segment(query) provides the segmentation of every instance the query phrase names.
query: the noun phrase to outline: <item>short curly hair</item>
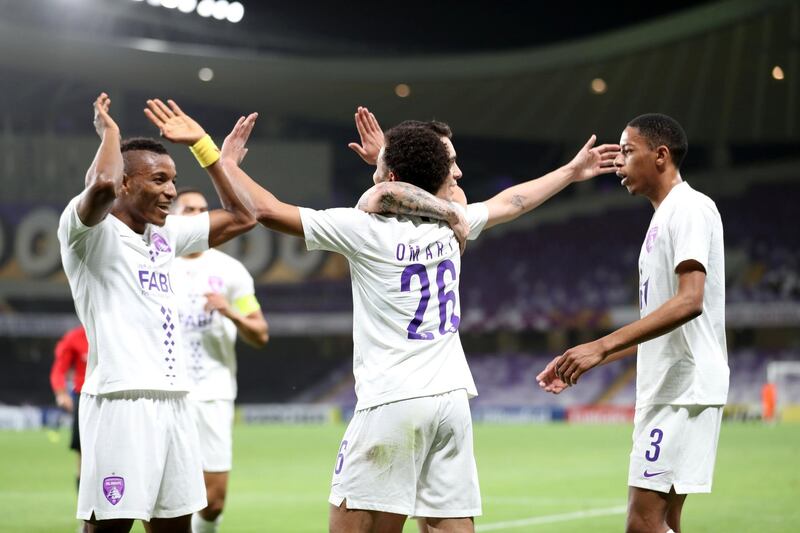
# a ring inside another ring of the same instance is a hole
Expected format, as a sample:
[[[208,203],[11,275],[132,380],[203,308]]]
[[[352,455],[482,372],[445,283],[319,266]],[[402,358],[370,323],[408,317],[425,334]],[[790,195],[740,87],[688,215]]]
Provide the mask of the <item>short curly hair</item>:
[[[640,134],[647,142],[651,149],[655,149],[659,146],[667,146],[674,166],[679,169],[688,151],[688,140],[685,132],[679,123],[674,119],[666,115],[657,113],[649,113],[638,116],[629,122],[628,126],[638,129]]]
[[[398,180],[415,185],[432,194],[436,194],[442,186],[448,176],[450,167],[449,155],[446,148],[439,135],[428,127],[412,123],[403,123],[388,130],[385,134],[384,162],[387,168],[397,176]]]
[[[397,127],[406,126],[417,126],[426,128],[432,131],[441,137],[445,137],[452,140],[452,131],[448,124],[443,122],[434,120],[432,121],[427,121],[407,120],[397,125]]]
[[[130,166],[131,163],[126,155],[128,152],[139,151],[144,151],[154,153],[160,155],[169,155],[167,149],[162,143],[154,139],[145,137],[133,137],[121,141],[121,150],[123,157],[124,172],[129,175],[132,170]]]

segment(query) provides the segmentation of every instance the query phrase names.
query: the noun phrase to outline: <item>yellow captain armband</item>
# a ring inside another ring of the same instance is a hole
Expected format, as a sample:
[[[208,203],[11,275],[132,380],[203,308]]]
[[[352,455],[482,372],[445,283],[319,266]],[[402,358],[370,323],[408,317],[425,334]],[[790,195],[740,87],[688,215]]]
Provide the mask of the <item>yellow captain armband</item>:
[[[211,137],[207,134],[190,147],[190,150],[197,160],[201,167],[206,168],[208,167],[220,159],[220,150],[215,144]]]
[[[237,299],[233,302],[233,307],[239,312],[243,315],[248,315],[260,309],[260,305],[255,296],[251,294],[241,297]]]

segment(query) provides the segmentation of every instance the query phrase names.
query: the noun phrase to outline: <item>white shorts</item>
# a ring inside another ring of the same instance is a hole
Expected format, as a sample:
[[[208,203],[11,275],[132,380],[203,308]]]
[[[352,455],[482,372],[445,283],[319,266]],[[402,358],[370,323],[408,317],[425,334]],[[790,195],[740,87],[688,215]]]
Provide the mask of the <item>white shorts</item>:
[[[634,423],[633,444],[630,460],[628,485],[668,493],[673,486],[677,494],[711,492],[713,474],[723,410],[722,406],[699,406],[653,405],[636,410]]]
[[[207,506],[206,493],[198,447],[197,432],[187,402],[185,393],[158,391],[126,391],[100,396],[82,394],[80,400],[80,432],[82,455],[77,519],[89,520],[94,512],[96,520],[170,518],[191,514]]]
[[[234,402],[230,400],[209,400],[205,401],[195,400],[190,397],[189,402],[194,416],[199,437],[203,471],[208,472],[227,472],[231,470],[232,464],[232,430],[234,414]]]
[[[476,465],[473,453],[472,423],[466,390],[460,389],[439,395],[415,398],[381,405],[356,412],[345,433],[336,459],[329,502],[338,508],[344,500],[348,509],[373,510],[422,517],[454,518],[481,516],[481,503]]]

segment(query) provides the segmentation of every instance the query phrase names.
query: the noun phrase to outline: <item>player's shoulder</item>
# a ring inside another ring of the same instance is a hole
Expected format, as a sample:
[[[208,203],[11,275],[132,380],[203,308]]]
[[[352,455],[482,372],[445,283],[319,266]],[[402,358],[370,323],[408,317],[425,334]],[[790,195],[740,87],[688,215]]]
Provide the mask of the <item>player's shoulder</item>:
[[[710,197],[704,193],[693,188],[687,182],[681,191],[682,196],[679,205],[685,208],[700,210],[708,214],[719,217],[719,213],[715,201]]]

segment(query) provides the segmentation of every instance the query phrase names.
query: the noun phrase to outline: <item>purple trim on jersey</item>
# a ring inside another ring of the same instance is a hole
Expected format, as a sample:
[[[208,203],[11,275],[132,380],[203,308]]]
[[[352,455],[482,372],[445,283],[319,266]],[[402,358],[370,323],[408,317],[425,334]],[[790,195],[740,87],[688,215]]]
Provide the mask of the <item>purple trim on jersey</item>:
[[[117,476],[110,476],[103,479],[102,487],[105,497],[112,505],[116,505],[123,497],[125,489],[125,482],[123,477]]]
[[[175,340],[173,337],[175,329],[175,325],[172,319],[172,311],[164,306],[161,306],[160,311],[164,318],[164,322],[162,324],[162,328],[165,333],[165,339],[163,343],[166,349],[165,366],[165,377],[170,380],[170,385],[175,385],[173,380],[177,377],[174,372],[174,368],[176,359],[173,352],[175,345]]]
[[[653,226],[648,232],[646,236],[645,245],[646,250],[649,254],[653,249],[658,232],[658,226]]]

